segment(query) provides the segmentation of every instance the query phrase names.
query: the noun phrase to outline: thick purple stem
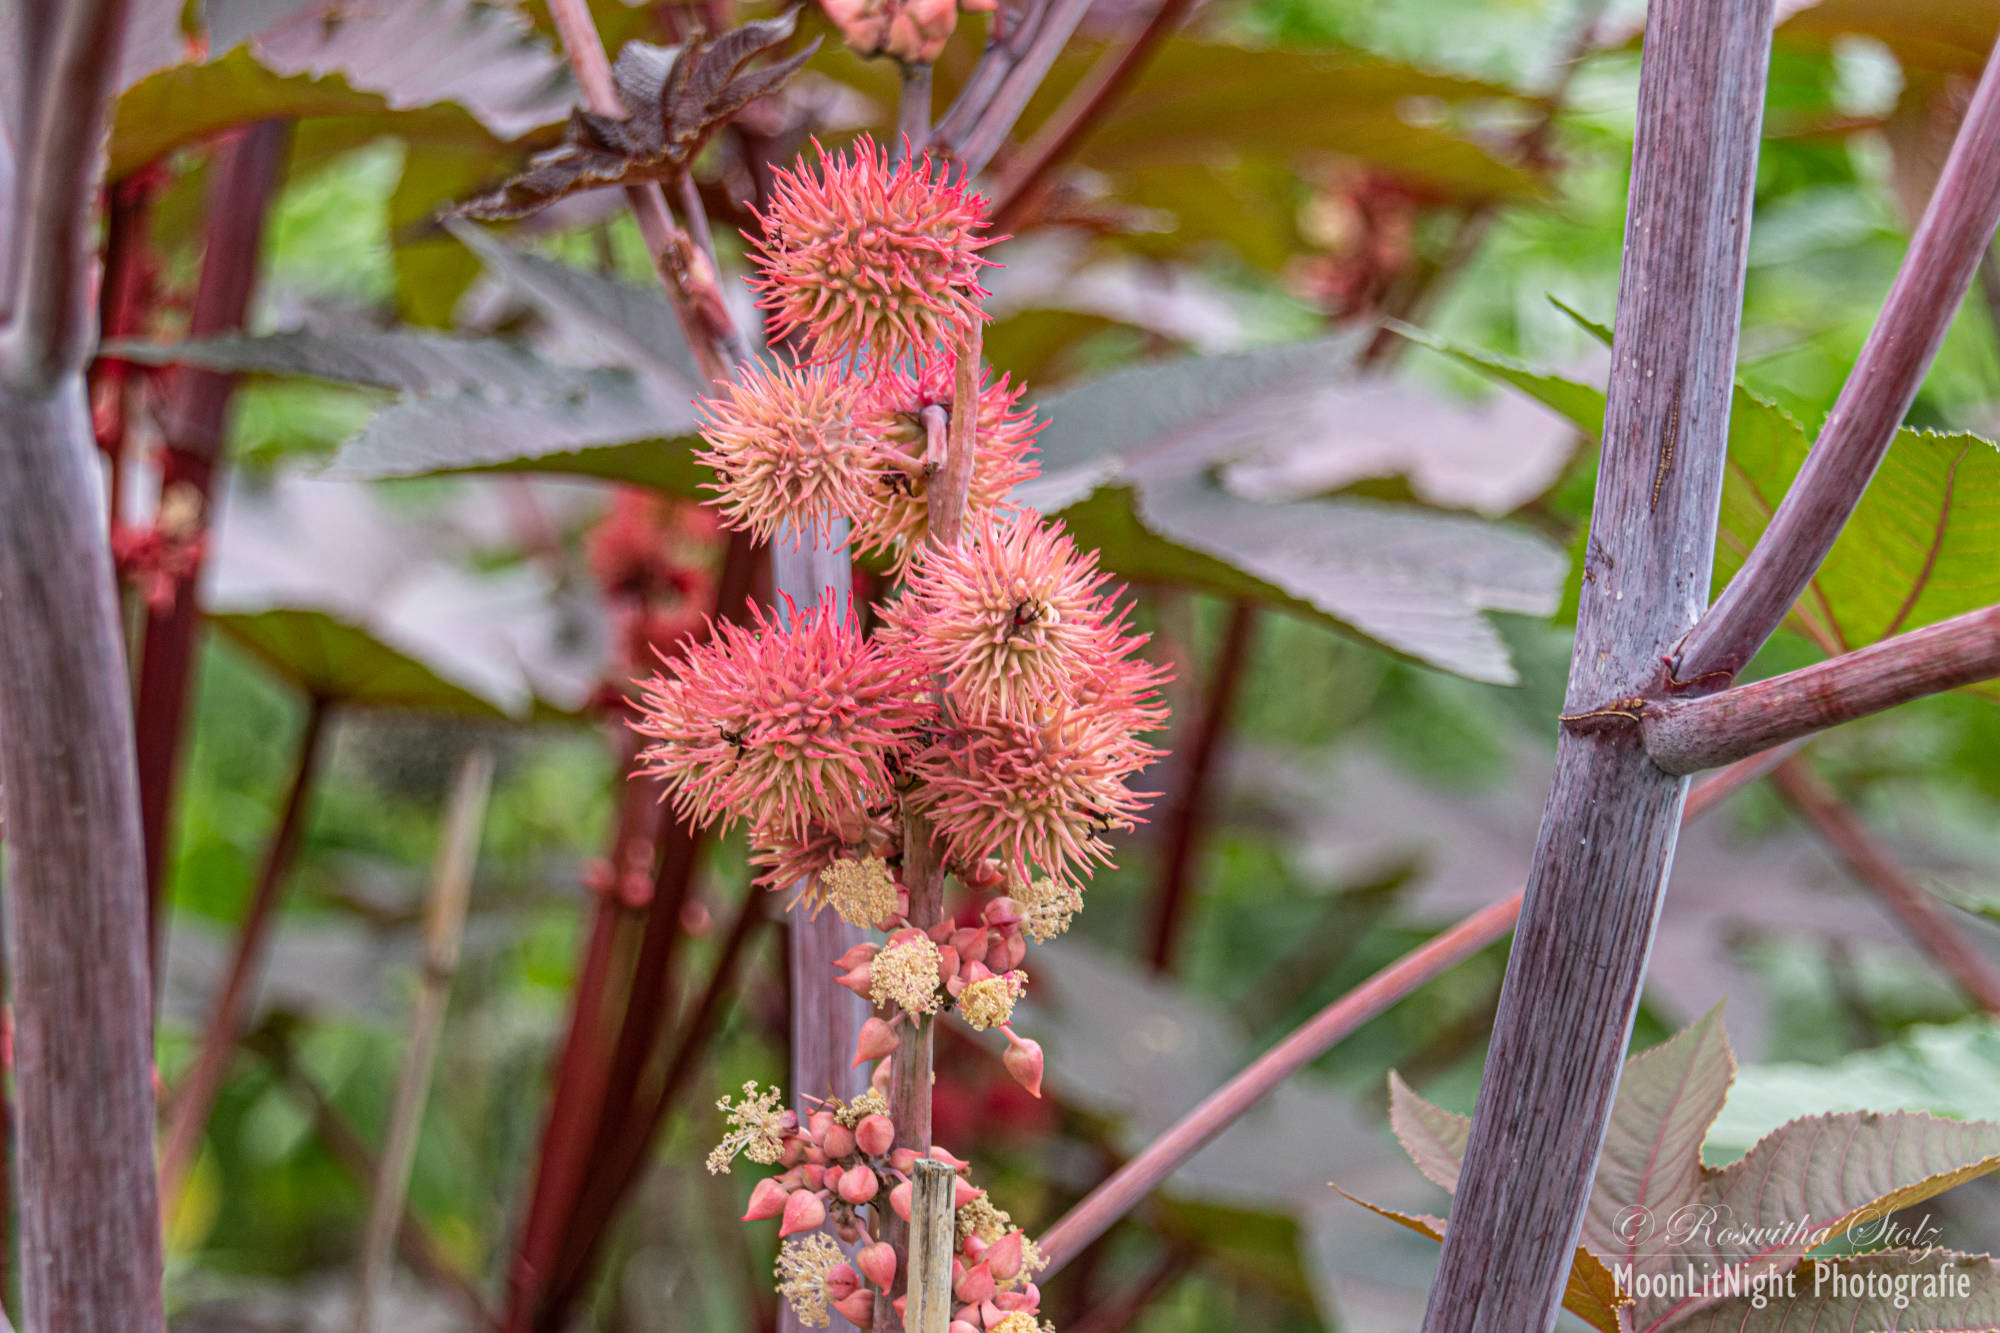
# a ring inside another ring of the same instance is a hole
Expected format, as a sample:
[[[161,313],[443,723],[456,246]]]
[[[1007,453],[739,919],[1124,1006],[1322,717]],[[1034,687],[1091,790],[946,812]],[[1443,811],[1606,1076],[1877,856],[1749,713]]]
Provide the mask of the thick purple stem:
[[[2000,222],[2000,46],[1989,59],[1944,168],[1873,331],[1797,477],[1742,568],[1677,649],[1674,675],[1687,686],[1725,685],[1744,667],[1786,616],[1814,575],[1856,506],[1903,422]]]
[[[1648,13],[1612,375],[1566,712],[1582,714],[1649,691],[1661,673],[1661,661],[1702,611],[1711,574],[1772,18],[1770,0],[1653,0]],[[1424,1323],[1425,1333],[1533,1333],[1553,1327],[1626,1051],[1688,786],[1653,765],[1632,727],[1564,730],[1478,1098],[1465,1165]]]

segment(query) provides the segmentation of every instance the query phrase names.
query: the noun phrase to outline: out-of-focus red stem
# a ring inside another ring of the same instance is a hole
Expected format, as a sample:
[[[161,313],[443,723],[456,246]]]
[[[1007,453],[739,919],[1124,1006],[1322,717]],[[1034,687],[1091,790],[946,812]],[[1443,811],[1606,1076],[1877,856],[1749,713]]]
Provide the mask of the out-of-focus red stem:
[[[1156,892],[1148,956],[1154,972],[1171,973],[1184,921],[1197,857],[1209,821],[1211,792],[1216,762],[1221,752],[1254,637],[1257,609],[1247,600],[1234,603],[1218,654],[1210,674],[1208,693],[1192,744],[1182,765],[1180,787],[1164,821],[1165,843],[1162,853],[1162,875]]]
[[[173,1208],[188,1168],[193,1164],[209,1116],[237,1049],[246,1003],[261,968],[270,927],[297,848],[325,734],[329,705],[315,698],[310,705],[303,732],[297,746],[293,773],[252,897],[240,925],[229,969],[212,1005],[194,1061],[168,1106],[168,1125],[160,1165],[160,1193],[165,1207]]]
[[[1864,884],[1868,886],[1914,941],[1951,976],[1963,992],[1986,1013],[2000,1014],[2000,969],[1966,942],[1939,911],[1935,898],[1925,892],[1832,789],[1802,761],[1790,759],[1776,766],[1771,776],[1775,786]]]
[[[1178,1168],[1281,1083],[1360,1027],[1427,983],[1502,938],[1512,928],[1521,908],[1520,892],[1475,913],[1384,968],[1316,1014],[1203,1101],[1069,1211],[1040,1238],[1039,1247],[1047,1262],[1041,1278],[1052,1277],[1113,1225]],[[1714,809],[1728,795],[1767,772],[1770,765],[1760,755],[1711,776],[1693,790],[1683,816],[1684,824]]]
[[[197,594],[201,562],[198,557],[175,585],[171,603],[147,612],[135,700],[137,764],[153,958],[158,970],[172,806],[185,725],[190,671],[200,617]],[[212,158],[204,259],[188,330],[189,337],[205,337],[242,328],[249,307],[268,210],[281,178],[290,126],[273,120],[246,127],[217,148]],[[161,507],[189,514],[198,532],[206,528],[236,376],[184,366],[174,372],[160,417],[166,443],[161,478]]]

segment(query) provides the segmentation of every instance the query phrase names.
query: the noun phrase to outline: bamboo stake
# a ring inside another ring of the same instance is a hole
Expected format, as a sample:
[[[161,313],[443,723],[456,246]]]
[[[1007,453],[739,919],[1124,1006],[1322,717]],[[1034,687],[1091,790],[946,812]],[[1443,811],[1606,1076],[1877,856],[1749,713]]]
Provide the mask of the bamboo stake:
[[[955,1171],[945,1162],[927,1159],[914,1163],[908,1298],[905,1323],[906,1333],[947,1333],[952,1311],[952,1264],[955,1248]]]
[[[374,1333],[376,1308],[390,1268],[452,981],[457,968],[466,910],[493,771],[492,753],[483,747],[468,755],[460,767],[446,813],[427,903],[422,984],[413,1015],[411,1037],[400,1077],[361,1250],[353,1324],[354,1333]]]

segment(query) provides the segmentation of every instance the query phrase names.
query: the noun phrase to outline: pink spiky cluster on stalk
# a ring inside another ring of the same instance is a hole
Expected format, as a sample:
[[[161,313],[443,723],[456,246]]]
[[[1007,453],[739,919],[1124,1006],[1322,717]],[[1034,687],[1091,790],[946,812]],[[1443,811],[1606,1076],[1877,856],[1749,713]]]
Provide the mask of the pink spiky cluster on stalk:
[[[774,322],[773,336],[803,335],[816,362],[858,358],[877,368],[902,356],[926,353],[935,345],[959,346],[966,331],[983,320],[980,251],[998,238],[985,237],[984,199],[951,180],[926,157],[914,165],[892,165],[887,150],[865,135],[847,156],[821,154],[820,172],[778,170],[769,207],[759,216],[764,235],[752,240],[763,277],[753,282]]]
[[[895,368],[877,376],[856,398],[856,434],[870,447],[878,482],[870,504],[856,513],[853,541],[859,554],[890,553],[900,573],[924,542],[929,516],[927,499],[932,470],[925,459],[929,442],[925,419],[926,409],[941,408],[947,415],[954,407],[954,357],[925,357],[913,371]],[[1021,405],[1024,389],[983,371],[975,427],[975,449],[966,507],[967,520],[1006,511],[1013,488],[1038,474],[1032,455],[1040,426],[1032,410]]]
[[[719,470],[713,503],[728,524],[767,541],[784,528],[813,535],[846,518],[860,551],[885,554],[905,586],[880,608],[872,638],[831,608],[722,629],[642,687],[643,765],[664,781],[682,815],[702,823],[748,821],[760,884],[797,890],[791,906],[887,933],[841,958],[837,982],[872,1004],[853,1061],[874,1064],[870,1095],[851,1107],[829,1102],[803,1126],[767,1092],[725,1108],[734,1128],[712,1164],[723,1170],[735,1151],[784,1170],[753,1193],[750,1217],[782,1218],[778,1285],[804,1322],[823,1326],[834,1311],[865,1328],[881,1300],[895,1300],[906,1257],[888,1239],[908,1216],[911,1162],[886,1114],[893,1067],[946,1016],[1005,1039],[1005,1070],[1039,1097],[1043,1052],[1013,1029],[1015,1006],[1029,989],[1026,951],[1067,927],[1094,867],[1111,864],[1107,833],[1134,825],[1149,798],[1129,782],[1162,753],[1142,738],[1164,722],[1160,668],[1150,665],[1094,554],[1009,498],[1032,475],[1036,422],[1018,387],[977,367],[983,203],[925,162],[898,166],[865,138],[852,154],[783,174],[756,253],[764,302],[803,346],[804,370],[753,371],[706,407],[704,460]],[[967,1183],[961,1187],[952,1333],[1041,1333],[1032,1244]],[[849,1262],[818,1228],[867,1245]],[[963,906],[942,907],[943,875],[963,886]],[[905,857],[928,877],[905,883]]]

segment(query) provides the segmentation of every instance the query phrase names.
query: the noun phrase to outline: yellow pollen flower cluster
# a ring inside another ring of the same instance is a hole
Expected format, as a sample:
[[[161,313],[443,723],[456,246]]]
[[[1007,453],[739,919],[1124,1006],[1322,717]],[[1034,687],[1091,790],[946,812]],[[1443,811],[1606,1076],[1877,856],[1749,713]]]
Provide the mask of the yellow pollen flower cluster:
[[[814,1232],[806,1236],[791,1238],[784,1243],[776,1262],[777,1292],[790,1303],[801,1324],[810,1327],[829,1327],[828,1296],[825,1284],[828,1271],[846,1258],[837,1244],[824,1232]],[[1030,1322],[1025,1333],[1038,1333]]]
[[[915,933],[889,945],[872,960],[870,996],[876,1005],[895,1005],[912,1017],[933,1013],[939,1008],[937,992],[941,981],[941,958],[936,944],[921,933]]]
[[[733,1104],[731,1097],[725,1096],[716,1103],[727,1119],[730,1130],[706,1160],[709,1173],[729,1173],[734,1158],[739,1152],[753,1162],[765,1165],[775,1164],[784,1153],[783,1137],[786,1129],[781,1090],[775,1086],[761,1093],[756,1081],[745,1083],[741,1100]]]
[[[1013,1008],[1026,987],[1026,975],[1019,970],[984,978],[965,987],[957,1001],[959,1014],[973,1029],[980,1031],[1007,1024],[1011,1019]]]
[[[968,1237],[977,1237],[982,1243],[990,1246],[1002,1238],[1011,1227],[1011,1218],[1009,1214],[993,1205],[986,1196],[980,1195],[959,1208],[955,1216],[956,1237],[961,1246]]]
[[[867,1092],[845,1104],[836,1098],[828,1100],[827,1106],[833,1113],[838,1124],[851,1129],[870,1114],[887,1114],[888,1106],[887,1099],[880,1090],[871,1087]]]
[[[1044,943],[1067,930],[1074,915],[1083,908],[1082,895],[1077,886],[1042,877],[1014,894],[1015,901],[1024,909],[1023,932],[1036,943]]]
[[[840,917],[849,924],[863,928],[874,928],[895,915],[897,902],[896,887],[885,862],[877,857],[837,860],[820,871],[818,879],[820,903],[832,905]]]
[[[1016,1311],[1005,1316],[999,1323],[992,1326],[988,1333],[1055,1333],[1053,1324],[1045,1322],[1040,1323],[1032,1316],[1024,1312]]]

